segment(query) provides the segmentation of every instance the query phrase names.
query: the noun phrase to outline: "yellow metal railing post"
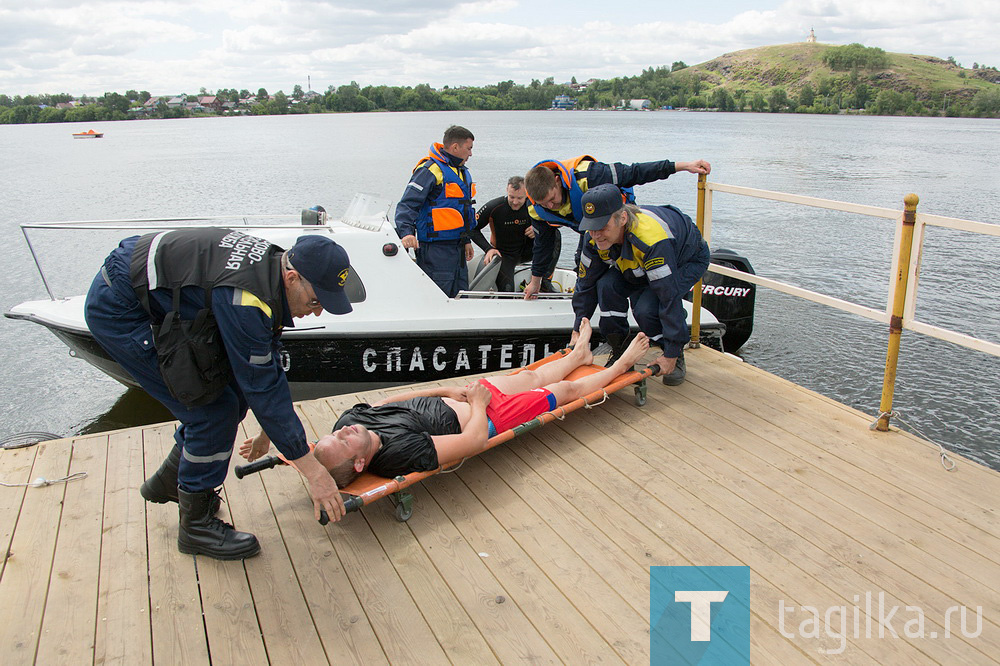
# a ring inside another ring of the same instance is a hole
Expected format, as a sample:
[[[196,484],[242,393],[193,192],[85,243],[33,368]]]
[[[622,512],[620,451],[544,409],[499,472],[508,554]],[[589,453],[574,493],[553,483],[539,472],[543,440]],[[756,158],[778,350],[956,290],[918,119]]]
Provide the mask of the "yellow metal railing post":
[[[903,325],[903,314],[907,288],[910,259],[917,207],[919,199],[916,194],[910,193],[904,197],[904,208],[897,261],[897,270],[890,319],[889,338],[879,416],[875,428],[880,431],[888,431],[893,399],[896,371]]]
[[[691,333],[690,348],[700,348],[700,314],[702,298],[702,279],[693,286],[692,301]],[[697,184],[697,198],[696,223],[700,233],[704,233],[706,186],[707,176],[699,173]]]

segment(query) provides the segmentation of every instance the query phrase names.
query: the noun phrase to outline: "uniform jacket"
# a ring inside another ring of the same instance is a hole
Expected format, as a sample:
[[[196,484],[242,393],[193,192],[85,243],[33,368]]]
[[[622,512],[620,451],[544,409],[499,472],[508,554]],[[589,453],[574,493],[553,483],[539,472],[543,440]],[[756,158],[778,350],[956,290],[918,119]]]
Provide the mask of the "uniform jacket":
[[[282,353],[279,337],[284,327],[294,325],[284,292],[280,264],[281,249],[262,240],[236,231],[214,229],[156,234],[163,237],[156,247],[149,247],[154,262],[144,262],[152,268],[145,276],[153,278],[149,295],[151,316],[154,322],[161,321],[166,313],[173,309],[173,286],[180,285],[180,317],[192,320],[205,305],[205,280],[217,284],[210,292],[212,309],[236,384],[268,436],[286,458],[295,459],[309,452],[304,430],[292,406],[290,391],[281,361]],[[131,261],[136,242],[147,237],[124,240],[119,250],[128,253],[135,287],[135,267],[141,263]],[[186,242],[170,243],[171,233]]]
[[[659,302],[659,315],[663,336],[662,343],[666,357],[677,357],[688,336],[683,308],[680,301],[707,270],[710,257],[709,247],[689,217],[673,206],[651,206],[642,208],[636,227],[626,233],[622,244],[601,251],[589,234],[585,234],[573,303],[576,319],[574,328],[578,328],[582,318],[592,316],[598,304],[597,281],[608,269],[620,272],[625,280],[639,288],[649,288],[655,293]]]
[[[578,232],[583,215],[580,199],[583,193],[592,187],[604,184],[614,184],[624,191],[627,203],[633,203],[635,199],[631,187],[664,179],[675,173],[675,164],[668,160],[627,165],[620,163],[602,163],[587,154],[566,162],[546,161],[538,163],[554,169],[560,182],[569,193],[563,206],[557,211],[549,211],[531,202],[529,212],[536,233],[532,261],[532,276],[542,276],[551,255],[558,226],[566,226]]]
[[[467,241],[469,232],[474,226],[475,221],[474,208],[476,189],[468,169],[460,164],[460,160],[445,152],[442,144],[436,143],[431,146],[428,156],[420,160],[415,167],[409,183],[396,209],[395,222],[399,237],[415,234],[419,242],[454,241]]]

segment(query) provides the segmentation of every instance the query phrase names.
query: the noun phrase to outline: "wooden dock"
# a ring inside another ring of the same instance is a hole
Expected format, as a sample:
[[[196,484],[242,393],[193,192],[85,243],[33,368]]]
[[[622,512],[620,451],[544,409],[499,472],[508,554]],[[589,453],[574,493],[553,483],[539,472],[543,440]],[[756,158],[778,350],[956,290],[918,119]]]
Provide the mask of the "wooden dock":
[[[297,474],[285,466],[239,481],[230,473],[222,516],[258,536],[264,552],[244,562],[221,562],[179,554],[175,505],[145,505],[136,489],[172,446],[172,424],[149,426],[0,451],[0,481],[14,484],[86,471],[85,480],[39,488],[0,487],[0,530],[6,551],[0,574],[0,650],[5,664],[322,664],[649,663],[649,567],[653,565],[745,565],[752,570],[753,663],[996,663],[1000,652],[1000,474],[958,457],[955,472],[944,471],[936,448],[906,433],[870,433],[868,416],[709,349],[688,351],[688,382],[675,389],[651,382],[648,404],[639,409],[626,389],[598,408],[573,414],[416,486],[413,518],[400,524],[386,499],[325,528],[315,523],[307,491]],[[299,404],[310,437],[326,432],[353,395]],[[861,609],[859,636],[848,619],[843,643],[822,625],[826,608]],[[879,638],[877,608],[880,592],[885,607],[899,606],[890,622],[898,637]],[[917,612],[924,614],[923,639],[903,635]],[[866,638],[865,598],[874,600],[872,638]],[[809,623],[801,606],[817,607],[821,624]],[[779,603],[795,607],[779,626]],[[968,608],[964,626],[956,607]]]

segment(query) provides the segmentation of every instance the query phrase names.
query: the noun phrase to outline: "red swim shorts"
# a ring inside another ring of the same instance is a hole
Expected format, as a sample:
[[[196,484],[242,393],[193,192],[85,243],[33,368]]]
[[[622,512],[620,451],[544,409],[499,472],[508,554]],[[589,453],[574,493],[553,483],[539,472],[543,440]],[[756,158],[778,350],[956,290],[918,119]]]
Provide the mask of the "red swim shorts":
[[[492,398],[485,412],[490,422],[490,437],[519,425],[545,412],[553,409],[557,406],[555,397],[548,389],[540,388],[511,395],[503,393],[484,378],[478,381],[491,392]]]

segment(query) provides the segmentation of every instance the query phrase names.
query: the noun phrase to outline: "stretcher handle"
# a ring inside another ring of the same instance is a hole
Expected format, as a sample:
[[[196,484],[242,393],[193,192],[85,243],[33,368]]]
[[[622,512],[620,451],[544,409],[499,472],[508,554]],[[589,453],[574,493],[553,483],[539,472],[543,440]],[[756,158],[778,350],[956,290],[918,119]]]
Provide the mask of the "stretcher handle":
[[[352,496],[344,501],[345,509],[345,514],[360,510],[364,503],[361,497],[356,496]],[[320,524],[326,526],[329,522],[329,516],[325,509],[321,509],[321,513],[319,521]]]
[[[287,464],[282,460],[275,456],[268,456],[257,461],[243,465],[237,465],[233,471],[238,479],[242,479],[247,475],[257,473],[263,470],[272,468],[278,465]]]
[[[649,364],[645,370],[649,372],[649,376],[654,376],[658,375],[660,371],[660,367],[656,364]]]

